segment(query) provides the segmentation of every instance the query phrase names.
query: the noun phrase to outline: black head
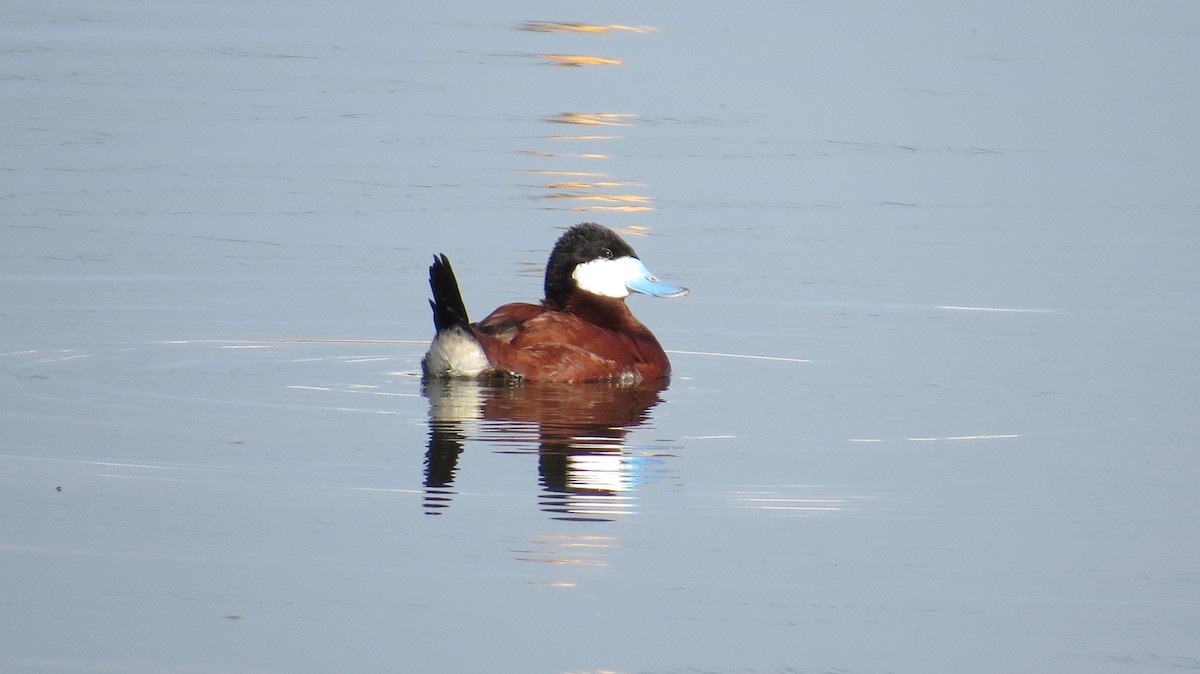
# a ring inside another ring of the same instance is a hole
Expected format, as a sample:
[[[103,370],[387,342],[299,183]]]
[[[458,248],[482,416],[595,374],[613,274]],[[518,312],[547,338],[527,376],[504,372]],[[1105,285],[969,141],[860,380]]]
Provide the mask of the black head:
[[[572,275],[578,265],[600,259],[615,259],[623,257],[637,257],[636,251],[611,229],[595,223],[582,223],[572,227],[558,239],[550,255],[545,274],[545,297],[553,306],[562,306],[576,285]]]

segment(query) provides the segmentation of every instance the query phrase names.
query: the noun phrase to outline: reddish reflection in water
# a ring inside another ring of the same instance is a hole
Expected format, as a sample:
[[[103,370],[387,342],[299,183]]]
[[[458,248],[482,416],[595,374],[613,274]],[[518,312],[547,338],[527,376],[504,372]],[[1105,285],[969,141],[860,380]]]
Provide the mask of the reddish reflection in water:
[[[557,519],[606,520],[634,511],[633,489],[645,479],[647,470],[664,451],[661,447],[628,447],[625,437],[647,420],[649,410],[660,402],[665,383],[629,387],[606,384],[575,385],[490,383],[470,380],[426,381],[422,391],[430,399],[429,440],[426,463],[424,508],[428,514],[438,514],[452,503],[459,456],[468,442],[481,441],[500,453],[537,454],[541,508]]]

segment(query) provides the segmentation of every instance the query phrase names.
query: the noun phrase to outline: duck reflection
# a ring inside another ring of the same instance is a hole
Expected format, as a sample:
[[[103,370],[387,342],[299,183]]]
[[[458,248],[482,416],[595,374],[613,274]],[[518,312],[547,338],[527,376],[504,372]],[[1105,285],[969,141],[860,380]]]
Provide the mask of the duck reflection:
[[[429,379],[424,382],[423,394],[430,399],[429,442],[425,467],[425,507],[427,514],[438,514],[452,503],[459,457],[468,441],[481,441],[509,453],[537,453],[541,493],[539,499],[542,509],[557,519],[584,520],[607,520],[634,510],[633,490],[642,481],[657,452],[648,447],[628,448],[625,436],[646,421],[649,410],[659,402],[664,383],[623,386],[602,383],[579,385],[489,382],[470,379]]]

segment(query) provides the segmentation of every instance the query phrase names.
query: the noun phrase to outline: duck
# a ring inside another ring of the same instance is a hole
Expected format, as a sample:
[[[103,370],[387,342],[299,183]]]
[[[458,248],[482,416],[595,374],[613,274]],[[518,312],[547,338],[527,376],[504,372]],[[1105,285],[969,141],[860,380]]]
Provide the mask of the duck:
[[[450,261],[444,253],[436,255],[428,273],[433,298],[430,302],[436,334],[421,363],[425,378],[471,378],[571,384],[593,382],[608,382],[626,385],[669,379],[671,367],[665,351],[651,331],[634,317],[625,300],[633,292],[666,299],[688,295],[689,289],[662,280],[649,271],[631,246],[613,230],[592,221],[571,226],[555,243],[546,266],[543,298],[539,304],[518,302],[502,305],[479,322],[471,323]]]

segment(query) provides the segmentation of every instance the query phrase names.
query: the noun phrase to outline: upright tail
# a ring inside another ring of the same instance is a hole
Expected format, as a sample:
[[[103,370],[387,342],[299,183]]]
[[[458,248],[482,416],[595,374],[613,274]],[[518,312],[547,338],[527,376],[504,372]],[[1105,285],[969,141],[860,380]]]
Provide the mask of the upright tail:
[[[430,268],[430,285],[433,296],[430,305],[433,311],[434,324],[437,332],[441,333],[448,328],[469,326],[468,314],[453,270],[445,254],[434,255],[434,262]]]
[[[437,333],[428,352],[422,360],[422,369],[428,377],[475,377],[490,367],[486,354],[472,332],[467,313],[456,278],[447,257],[443,254],[435,256],[433,264],[430,268],[430,284],[434,299],[430,301]]]

